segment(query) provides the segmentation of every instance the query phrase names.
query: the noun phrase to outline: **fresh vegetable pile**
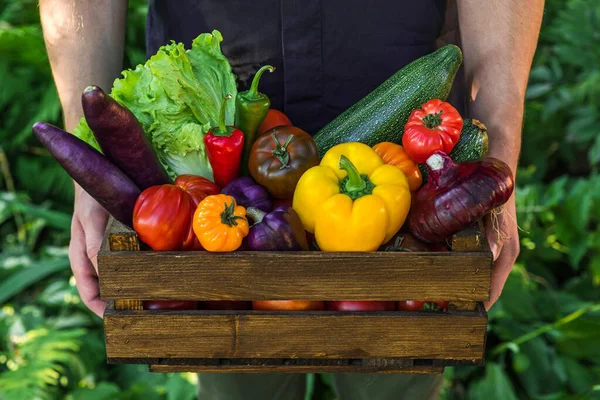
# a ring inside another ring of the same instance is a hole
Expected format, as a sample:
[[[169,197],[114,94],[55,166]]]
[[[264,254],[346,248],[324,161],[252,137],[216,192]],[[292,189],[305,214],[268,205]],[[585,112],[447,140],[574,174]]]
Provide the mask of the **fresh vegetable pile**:
[[[463,57],[456,46],[447,46],[417,60],[402,69],[312,137],[277,110],[270,109],[269,97],[258,90],[263,72],[278,73],[268,64],[258,70],[249,91],[238,93],[230,64],[220,50],[221,34],[215,31],[195,38],[189,51],[176,42],[162,47],[154,57],[116,80],[109,96],[96,86],[86,88],[81,98],[85,117],[72,135],[40,121],[33,126],[36,135],[69,174],[117,220],[135,229],[140,239],[154,251],[310,251],[447,251],[446,240],[509,200],[514,184],[511,169],[500,160],[485,157],[488,143],[485,126],[477,120],[464,120],[456,109],[445,101]],[[254,301],[255,309],[399,310],[447,310],[448,302],[330,301]],[[148,302],[147,308],[197,308],[198,302]],[[204,302],[205,308],[250,308],[249,302]]]

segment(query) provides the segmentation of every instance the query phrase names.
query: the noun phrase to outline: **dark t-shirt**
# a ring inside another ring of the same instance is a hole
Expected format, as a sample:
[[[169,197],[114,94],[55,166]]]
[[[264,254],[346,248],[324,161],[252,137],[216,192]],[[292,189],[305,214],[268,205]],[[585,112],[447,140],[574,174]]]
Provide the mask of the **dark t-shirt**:
[[[201,33],[219,29],[223,35],[222,50],[229,60],[238,79],[240,89],[245,91],[258,67],[268,64],[277,67],[275,73],[263,75],[259,89],[271,98],[272,106],[285,112],[295,124],[312,134],[371,91],[405,65],[417,58],[433,51],[444,20],[445,0],[394,1],[385,0],[151,0],[147,28],[147,51],[150,56],[162,45],[172,40],[190,45],[193,39]]]

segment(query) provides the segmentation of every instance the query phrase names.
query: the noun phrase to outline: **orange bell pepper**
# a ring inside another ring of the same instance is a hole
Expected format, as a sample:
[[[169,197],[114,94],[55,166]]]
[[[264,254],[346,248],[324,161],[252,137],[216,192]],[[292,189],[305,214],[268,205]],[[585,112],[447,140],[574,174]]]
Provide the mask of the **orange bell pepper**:
[[[230,196],[222,194],[208,196],[200,202],[195,212],[193,220],[193,230],[204,249],[211,252],[228,252],[236,250],[241,246],[243,238],[249,234],[249,227],[245,208],[237,205],[234,198]]]
[[[379,156],[385,164],[393,165],[401,169],[407,178],[411,192],[417,191],[422,184],[422,176],[417,164],[409,158],[408,154],[404,150],[403,146],[389,142],[383,142],[373,146],[373,149]]]

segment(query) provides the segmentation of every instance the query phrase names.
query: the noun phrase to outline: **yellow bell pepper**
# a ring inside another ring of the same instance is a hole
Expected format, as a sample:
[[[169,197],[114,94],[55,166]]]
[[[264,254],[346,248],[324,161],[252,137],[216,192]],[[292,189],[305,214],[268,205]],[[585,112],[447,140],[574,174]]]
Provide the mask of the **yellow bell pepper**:
[[[336,145],[326,153],[319,166],[312,167],[303,174],[297,185],[293,200],[293,208],[298,214],[306,230],[315,234],[316,242],[323,251],[375,251],[381,245],[391,239],[404,223],[410,207],[411,195],[407,178],[399,168],[384,163],[374,150],[362,143],[353,142]]]

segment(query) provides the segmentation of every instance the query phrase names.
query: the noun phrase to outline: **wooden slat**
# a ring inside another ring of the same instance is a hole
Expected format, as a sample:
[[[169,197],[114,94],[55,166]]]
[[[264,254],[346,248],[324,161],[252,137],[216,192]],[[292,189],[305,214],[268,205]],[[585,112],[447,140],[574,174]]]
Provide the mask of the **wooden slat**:
[[[140,251],[140,244],[136,233],[132,230],[111,217],[109,220],[107,227],[107,233],[102,243],[101,252],[134,251]],[[132,299],[116,299],[114,302],[114,308],[120,310],[143,310],[143,304],[142,300]]]
[[[413,313],[399,312],[346,313],[332,312],[204,311],[125,311],[107,310],[105,316],[105,329],[108,358],[332,358],[398,358],[482,360],[487,319],[484,312]]]
[[[100,291],[102,299],[203,300],[273,300],[277,299],[320,300],[437,300],[441,299],[474,301],[485,300],[489,297],[492,258],[484,252],[464,253],[445,252],[435,253],[397,252],[354,253],[298,252],[236,252],[227,254],[199,252],[127,252],[100,252],[99,257]]]
[[[149,365],[150,372],[166,373],[167,372],[186,372],[205,373],[209,372],[224,373],[238,373],[242,372],[247,373],[391,373],[432,374],[441,374],[444,370],[444,366],[418,366],[395,368],[365,367],[358,367],[349,365],[345,366],[321,366],[299,365],[286,366],[286,365],[225,365],[206,366],[190,365]]]
[[[112,251],[140,251],[140,243],[136,233],[132,230],[121,223],[111,218],[107,227],[109,249]]]
[[[470,227],[452,236],[452,245],[451,247],[453,252],[482,252],[489,253],[490,257],[491,255],[486,235],[484,233],[482,222],[479,221]]]
[[[142,310],[143,308],[143,302],[140,300],[116,300],[115,299],[114,304],[115,309],[120,310]]]

